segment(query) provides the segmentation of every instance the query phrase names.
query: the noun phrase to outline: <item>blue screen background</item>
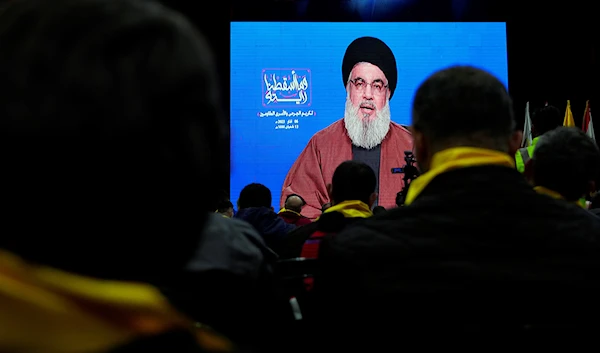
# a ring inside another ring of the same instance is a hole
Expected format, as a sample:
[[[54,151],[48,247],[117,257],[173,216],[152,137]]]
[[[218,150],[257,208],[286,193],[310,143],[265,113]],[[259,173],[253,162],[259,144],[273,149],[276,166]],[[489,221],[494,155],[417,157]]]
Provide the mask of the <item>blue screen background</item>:
[[[494,74],[508,87],[508,78],[505,23],[364,23],[232,22],[231,27],[231,164],[230,197],[235,206],[241,190],[247,184],[257,182],[266,185],[272,192],[273,206],[277,212],[283,182],[290,168],[313,134],[343,117],[346,94],[341,75],[341,63],[347,46],[355,39],[362,36],[372,36],[383,40],[394,52],[398,68],[397,87],[390,103],[392,121],[410,126],[410,108],[415,90],[426,77],[435,71],[454,64],[468,64],[483,68]],[[292,79],[292,69],[301,77],[306,76],[308,87],[302,94],[297,88],[305,88],[296,83],[290,91],[276,91],[278,102],[269,102],[264,74],[270,86],[274,75],[281,84],[284,77]],[[294,98],[305,97],[300,103],[282,102],[281,98]]]

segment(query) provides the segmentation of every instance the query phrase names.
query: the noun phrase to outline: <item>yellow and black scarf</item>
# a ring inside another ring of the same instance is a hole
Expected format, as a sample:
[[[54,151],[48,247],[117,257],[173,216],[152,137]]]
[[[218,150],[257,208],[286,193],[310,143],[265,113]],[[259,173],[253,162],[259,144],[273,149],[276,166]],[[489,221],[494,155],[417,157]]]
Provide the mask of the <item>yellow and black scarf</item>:
[[[534,187],[534,189],[537,193],[549,196],[550,197],[555,199],[564,200],[564,197],[559,193],[555,191],[542,186],[538,186]],[[587,210],[587,206],[586,201],[584,198],[576,201],[574,203],[579,206]]]
[[[104,352],[140,338],[157,335],[173,330],[189,330],[190,334],[196,337],[199,345],[217,351],[230,351],[234,348],[229,341],[214,333],[207,327],[200,327],[177,312],[159,290],[147,284],[96,279],[69,273],[49,267],[33,265],[10,253],[0,250],[0,352],[44,352],[49,353]]]
[[[285,212],[289,212],[294,214],[300,217],[305,217],[299,213],[295,211],[284,208],[283,208],[277,213],[280,214]]]
[[[405,201],[405,205],[409,205],[418,197],[431,181],[439,175],[452,170],[470,167],[488,165],[497,165],[515,168],[515,159],[506,153],[487,149],[471,147],[454,147],[439,152],[434,155],[431,162],[430,170],[417,178],[411,183]]]
[[[361,201],[357,200],[353,200],[349,201],[344,201],[337,204],[327,209],[323,213],[339,212],[344,215],[345,218],[367,218],[373,216],[373,214],[369,206],[365,203]]]

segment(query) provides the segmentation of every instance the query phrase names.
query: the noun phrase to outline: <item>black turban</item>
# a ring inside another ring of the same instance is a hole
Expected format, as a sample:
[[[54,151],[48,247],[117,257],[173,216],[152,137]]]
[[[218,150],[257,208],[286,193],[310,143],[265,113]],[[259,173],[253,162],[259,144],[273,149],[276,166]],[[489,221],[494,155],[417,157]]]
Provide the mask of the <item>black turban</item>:
[[[388,85],[390,90],[390,100],[396,88],[398,74],[396,62],[393,52],[382,40],[372,37],[361,37],[353,41],[347,48],[343,59],[342,68],[342,76],[344,87],[347,85],[348,79],[351,72],[355,65],[361,62],[367,62],[379,67],[385,75],[388,81]]]

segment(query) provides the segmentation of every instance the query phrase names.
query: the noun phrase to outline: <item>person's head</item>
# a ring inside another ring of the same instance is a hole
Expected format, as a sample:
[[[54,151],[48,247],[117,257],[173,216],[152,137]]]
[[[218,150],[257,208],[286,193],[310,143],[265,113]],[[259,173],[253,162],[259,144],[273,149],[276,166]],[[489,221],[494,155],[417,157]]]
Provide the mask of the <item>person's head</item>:
[[[520,144],[522,132],[515,130],[515,122],[511,98],[502,82],[491,74],[478,68],[467,66],[453,66],[436,72],[427,78],[418,88],[413,101],[412,114],[412,126],[416,158],[422,172],[428,171],[433,154],[448,148],[463,146],[491,149],[514,155]]]
[[[271,191],[267,187],[262,184],[256,183],[252,183],[245,186],[240,193],[238,200],[238,209],[242,209],[254,207],[263,207],[272,208],[272,198]]]
[[[377,38],[369,37],[362,37],[353,41],[346,50],[342,65],[342,74],[347,93],[344,120],[349,137],[354,145],[365,148],[370,149],[380,144],[388,133],[391,119],[389,102],[395,90],[397,79],[397,69],[394,54],[386,44]]]
[[[595,142],[579,129],[572,127],[560,127],[544,134],[537,143],[531,163],[531,177],[535,186],[541,186],[559,193],[568,201],[576,201],[596,189],[595,183],[600,175],[600,151]]]
[[[361,201],[372,207],[377,197],[375,190],[377,183],[376,175],[371,167],[364,163],[356,161],[345,161],[338,166],[334,172],[332,179],[332,183],[328,186],[328,191],[333,205],[346,201],[351,201],[356,200]]]
[[[227,145],[226,127],[223,123],[212,55],[204,38],[180,15],[152,1],[57,0],[21,0],[8,2],[0,13],[0,88],[0,136],[5,186],[3,201],[11,205],[8,216],[15,225],[11,235],[2,237],[1,246],[32,260],[97,276],[134,279],[180,267],[192,253],[206,214],[214,211],[214,195],[206,185],[216,184],[229,159],[221,154]],[[149,237],[150,232],[163,236]]]
[[[217,210],[216,212],[226,216],[230,218],[234,216],[233,206],[232,202],[229,200],[221,200],[217,205]]]
[[[531,116],[532,130],[532,134],[536,137],[541,135],[558,127],[562,126],[563,122],[563,117],[557,107],[551,106],[545,106],[540,108],[533,112]]]
[[[304,199],[300,196],[296,194],[291,194],[286,198],[284,206],[285,209],[300,213],[305,203]]]
[[[379,205],[372,208],[374,209],[372,210],[374,215],[381,214],[386,212],[386,209],[382,206]]]

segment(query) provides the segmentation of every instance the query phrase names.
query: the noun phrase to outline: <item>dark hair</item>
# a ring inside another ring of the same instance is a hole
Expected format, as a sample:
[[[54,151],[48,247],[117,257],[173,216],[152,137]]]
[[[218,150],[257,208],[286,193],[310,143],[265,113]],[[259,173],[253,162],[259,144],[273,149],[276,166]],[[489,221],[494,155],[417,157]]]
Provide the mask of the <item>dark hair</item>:
[[[373,207],[373,214],[375,215],[380,214],[386,212],[386,209],[382,206],[378,206],[380,205]]]
[[[238,201],[238,206],[240,209],[252,207],[272,207],[272,196],[270,190],[265,186],[261,184],[257,183],[252,183],[245,186],[240,193]]]
[[[439,71],[430,76],[419,86],[414,97],[412,111],[412,124],[414,129],[423,133],[433,142],[443,144],[457,140],[474,144],[478,147],[496,146],[498,138],[508,136],[514,131],[515,123],[512,101],[503,83],[491,74],[481,69],[469,66],[454,66]]]
[[[553,106],[545,106],[536,110],[535,110],[531,116],[531,121],[536,135],[541,135],[558,127],[562,126],[564,117],[560,113],[559,109]]]
[[[377,179],[372,168],[364,163],[356,161],[345,161],[338,166],[334,172],[332,179],[332,198],[334,202],[339,203],[344,201],[357,200],[368,203],[371,195],[376,190]]]
[[[212,55],[204,38],[180,15],[153,1],[122,0],[118,1],[88,0],[21,0],[10,2],[0,14],[0,117],[1,158],[3,162],[3,178],[10,192],[3,194],[3,200],[12,206],[8,218],[20,225],[0,240],[0,246],[37,261],[97,276],[140,280],[142,273],[151,275],[182,266],[192,254],[206,214],[213,211],[216,199],[209,188],[229,160],[221,151],[227,146],[227,130],[223,123]],[[53,235],[39,238],[40,231]],[[174,239],[165,234],[178,234]],[[164,236],[148,236],[150,232]]]
[[[533,176],[535,185],[545,187],[559,193],[566,199],[574,202],[589,192],[589,181],[596,181],[600,174],[600,151],[595,142],[579,129],[572,127],[559,127],[543,135],[536,145],[532,160]]]
[[[217,205],[217,212],[222,213],[227,212],[230,208],[233,209],[233,205],[231,201],[229,200],[221,200]]]

